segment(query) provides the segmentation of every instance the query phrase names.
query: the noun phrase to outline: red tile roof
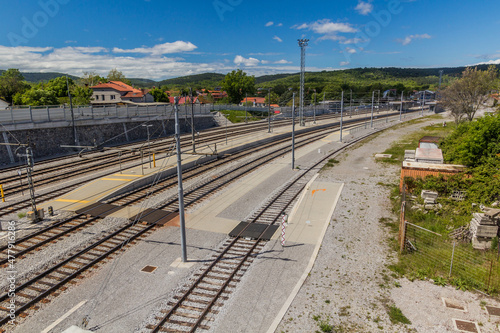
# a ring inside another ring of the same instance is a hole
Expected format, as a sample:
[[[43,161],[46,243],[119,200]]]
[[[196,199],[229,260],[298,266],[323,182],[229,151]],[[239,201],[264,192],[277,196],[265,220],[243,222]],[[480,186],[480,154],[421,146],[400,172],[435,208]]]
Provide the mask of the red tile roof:
[[[179,99],[179,103],[177,104],[182,105],[187,104],[191,104],[191,98],[189,97],[180,97]],[[175,97],[169,97],[169,100],[171,104],[174,104],[175,102]],[[195,104],[198,98],[193,96],[194,101],[193,101]]]
[[[122,92],[128,92],[141,93],[142,95],[142,91],[138,89],[136,89],[131,86],[119,81],[110,81],[106,83],[99,83],[98,85],[90,87],[92,89],[97,89],[108,88],[116,90]]]
[[[255,102],[257,104],[265,104],[265,98],[261,97],[249,97],[242,100],[241,103],[252,102],[252,103]]]

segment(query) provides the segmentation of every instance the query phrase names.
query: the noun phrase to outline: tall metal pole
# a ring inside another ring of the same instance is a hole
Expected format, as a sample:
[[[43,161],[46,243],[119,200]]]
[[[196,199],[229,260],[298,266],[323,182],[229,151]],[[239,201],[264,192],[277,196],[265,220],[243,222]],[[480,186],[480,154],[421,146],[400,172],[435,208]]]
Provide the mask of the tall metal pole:
[[[32,209],[35,218],[34,222],[39,222],[40,218],[38,214],[37,208],[35,200],[34,186],[32,177],[32,173],[34,164],[34,159],[31,147],[27,146],[26,148],[27,168],[26,166],[27,178],[28,184],[30,192],[30,197]]]
[[[269,88],[268,101],[268,133],[271,133],[271,88]]]
[[[342,91],[341,103],[341,107],[340,128],[340,141],[342,144],[342,139],[343,121],[343,117],[344,99],[344,91]]]
[[[295,92],[293,93],[292,112],[292,170],[294,170],[295,166],[295,123]]]
[[[423,97],[421,105],[422,116],[424,116],[424,110],[425,98],[426,92],[424,89],[423,93]]]
[[[313,123],[316,124],[316,99],[317,93],[315,88],[314,91],[315,93],[314,98],[313,115]]]
[[[66,76],[67,86],[68,94],[70,105],[70,109],[72,121],[73,133],[73,139],[74,145],[77,145],[77,137],[75,124],[73,107],[72,100],[72,98],[69,87],[69,82],[67,74]]]
[[[179,114],[178,104],[179,98],[175,96],[175,129],[177,157],[178,188],[179,204],[179,211],[180,223],[181,237],[182,259],[183,262],[187,262],[186,243],[185,218],[184,213],[184,200],[183,196],[182,173],[182,165],[181,154],[180,137]]]
[[[190,90],[191,106],[191,121],[192,139],[192,146],[193,152],[196,152],[195,141],[195,135],[194,116],[194,101],[193,96],[192,89],[190,86]]]
[[[300,95],[299,116],[299,122],[300,126],[305,126],[304,119],[304,96],[305,74],[305,49],[308,45],[309,40],[307,39],[299,39],[298,42],[301,49],[301,66],[300,87]]]
[[[350,117],[352,117],[352,89],[350,89]]]
[[[374,104],[374,90],[372,93],[371,113],[371,128],[373,128],[373,120]]]
[[[248,93],[246,93],[245,104],[244,103],[245,109],[245,123],[247,123],[248,122],[247,117],[247,109],[248,97]]]
[[[404,93],[402,90],[401,97],[401,102],[400,111],[400,115],[399,120],[402,121],[402,117],[403,101],[403,93]]]

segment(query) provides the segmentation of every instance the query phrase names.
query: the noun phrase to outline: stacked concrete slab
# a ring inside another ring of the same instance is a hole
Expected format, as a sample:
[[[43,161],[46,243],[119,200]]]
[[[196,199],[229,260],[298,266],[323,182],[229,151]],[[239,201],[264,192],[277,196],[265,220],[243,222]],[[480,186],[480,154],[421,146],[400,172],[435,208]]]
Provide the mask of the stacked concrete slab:
[[[422,190],[421,195],[421,196],[424,200],[424,209],[429,210],[434,210],[440,207],[437,207],[437,203],[436,201],[438,197],[438,193],[433,191],[427,190]]]
[[[498,217],[500,213],[500,210],[496,209],[490,209],[483,213],[473,213],[473,217],[470,223],[470,229],[472,236],[472,244],[475,249],[479,249],[483,250],[491,248],[492,239],[497,236],[498,232]]]

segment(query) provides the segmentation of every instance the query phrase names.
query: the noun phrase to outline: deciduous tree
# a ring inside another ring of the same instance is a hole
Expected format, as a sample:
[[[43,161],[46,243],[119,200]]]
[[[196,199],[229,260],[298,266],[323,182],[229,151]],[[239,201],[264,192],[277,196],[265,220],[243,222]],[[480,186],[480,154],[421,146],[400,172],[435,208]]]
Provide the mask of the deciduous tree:
[[[235,104],[239,104],[245,95],[246,94],[253,94],[255,91],[255,76],[247,76],[247,74],[240,69],[238,71],[234,70],[226,75],[224,79],[221,83],[222,89],[226,91],[229,99],[231,103]]]
[[[9,69],[3,73],[0,77],[0,96],[4,98],[8,103],[12,103],[14,95],[18,93],[23,93],[29,86],[24,82],[24,78],[18,69]]]
[[[497,71],[494,66],[490,66],[486,71],[482,71],[469,67],[463,72],[461,77],[453,82],[443,92],[443,102],[444,106],[450,108],[451,112],[454,117],[458,124],[463,118],[467,118],[469,121],[473,121],[474,116],[479,108],[489,97],[490,91],[495,87],[497,75]]]
[[[107,80],[110,81],[120,81],[126,84],[131,85],[131,84],[130,80],[127,79],[121,71],[119,71],[115,68],[114,68],[108,73]]]

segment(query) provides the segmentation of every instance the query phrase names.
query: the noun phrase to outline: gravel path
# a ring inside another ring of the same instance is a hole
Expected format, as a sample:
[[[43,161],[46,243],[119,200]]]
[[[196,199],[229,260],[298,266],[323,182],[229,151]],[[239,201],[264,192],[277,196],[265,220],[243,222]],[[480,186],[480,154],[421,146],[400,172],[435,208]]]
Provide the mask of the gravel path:
[[[337,157],[340,163],[322,173],[318,179],[346,183],[313,269],[275,332],[328,332],[329,324],[332,332],[455,332],[451,318],[457,318],[480,322],[482,332],[498,332],[496,316],[490,318],[480,304],[481,299],[489,305],[498,304],[494,299],[483,300],[483,295],[459,291],[451,287],[439,287],[427,281],[410,282],[404,278],[400,280],[386,267],[397,260],[397,253],[390,249],[388,239],[393,236],[383,223],[385,219],[398,220],[391,212],[388,199],[390,189],[383,184],[394,184],[399,182],[400,167],[375,162],[374,154],[383,152],[394,141],[429,124],[436,119],[404,125],[395,129],[389,129],[369,141],[359,144]],[[392,324],[388,314],[389,307],[394,305],[402,310],[403,314],[411,321],[412,325]],[[444,307],[441,297],[457,299],[467,304],[470,310],[466,313]]]

